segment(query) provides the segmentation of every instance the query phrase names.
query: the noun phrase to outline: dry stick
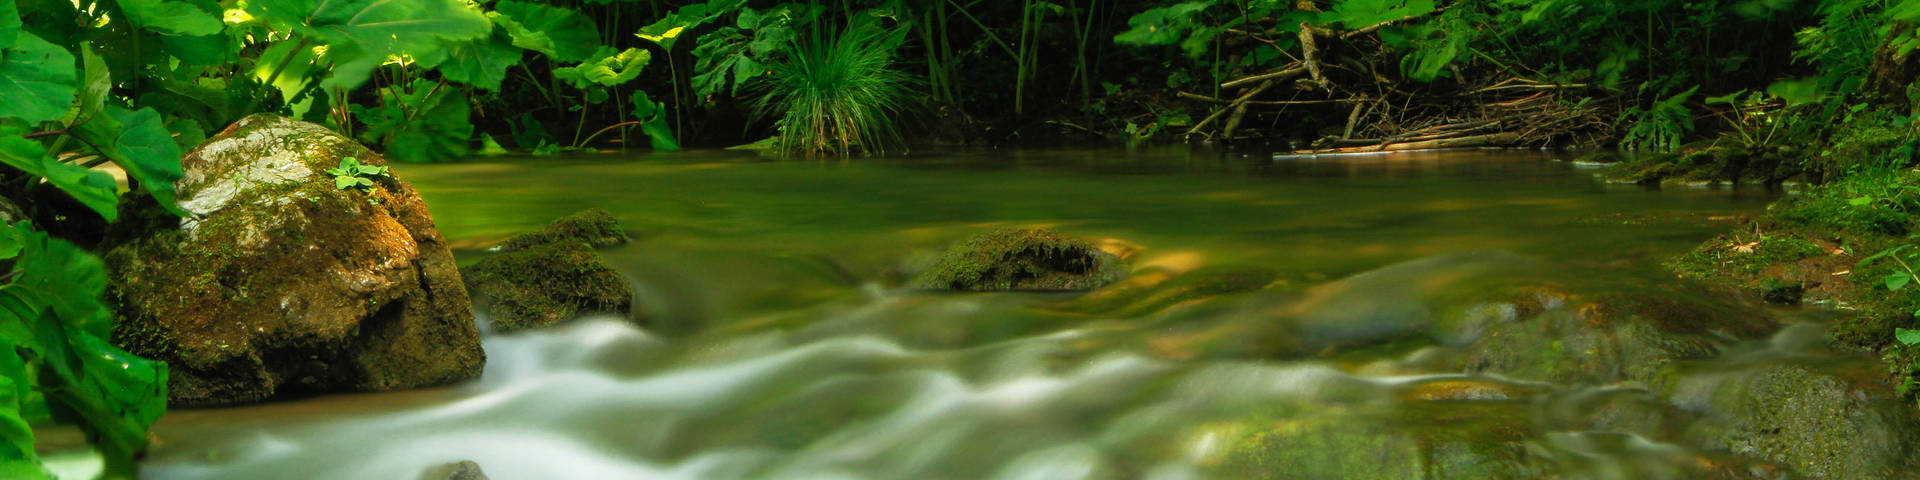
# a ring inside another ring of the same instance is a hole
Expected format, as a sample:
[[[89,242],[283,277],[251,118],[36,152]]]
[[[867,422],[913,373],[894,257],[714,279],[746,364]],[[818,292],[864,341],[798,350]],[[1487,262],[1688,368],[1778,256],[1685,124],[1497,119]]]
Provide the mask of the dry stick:
[[[1306,73],[1306,67],[1301,65],[1292,65],[1287,68],[1277,71],[1238,79],[1223,83],[1219,86],[1222,88],[1235,88],[1246,85],[1271,80],[1280,81],[1284,81],[1293,77]]]
[[[1360,97],[1355,98],[1312,100],[1257,101],[1251,100],[1243,103],[1248,105],[1259,106],[1268,106],[1311,105],[1345,103],[1356,103],[1372,101],[1368,98]],[[1233,103],[1233,101],[1189,92],[1177,92],[1179,97],[1187,99],[1223,105]]]
[[[1228,106],[1217,110],[1204,119],[1193,126],[1185,135],[1190,137],[1216,120],[1222,115],[1232,110],[1242,106],[1253,97],[1271,87],[1276,82],[1272,81],[1267,81],[1243,94]]]
[[[1356,103],[1350,112],[1342,135],[1340,140],[1350,139],[1363,110],[1368,105],[1365,103]]]
[[[1302,62],[1306,68],[1311,79],[1324,90],[1330,88],[1330,82],[1323,76],[1316,55],[1317,51],[1315,40],[1316,35],[1315,30],[1308,22],[1301,22],[1298,35],[1304,58]]]
[[[1295,153],[1363,153],[1420,150],[1474,147],[1509,146],[1519,142],[1520,134],[1512,132],[1502,132],[1491,134],[1403,143],[1380,145],[1313,150]]]

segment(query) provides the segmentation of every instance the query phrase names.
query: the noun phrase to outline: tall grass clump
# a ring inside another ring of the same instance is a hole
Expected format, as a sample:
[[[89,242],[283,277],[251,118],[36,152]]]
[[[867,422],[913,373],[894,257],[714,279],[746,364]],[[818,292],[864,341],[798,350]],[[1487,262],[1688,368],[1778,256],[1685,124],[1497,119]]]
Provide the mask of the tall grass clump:
[[[905,140],[895,122],[912,106],[913,79],[893,67],[896,49],[905,41],[905,28],[885,29],[875,16],[853,14],[844,27],[833,33],[831,23],[814,22],[808,34],[799,35],[786,46],[784,60],[771,65],[756,113],[763,116],[779,115],[776,148],[783,156],[848,156],[857,151],[869,155],[904,149]]]

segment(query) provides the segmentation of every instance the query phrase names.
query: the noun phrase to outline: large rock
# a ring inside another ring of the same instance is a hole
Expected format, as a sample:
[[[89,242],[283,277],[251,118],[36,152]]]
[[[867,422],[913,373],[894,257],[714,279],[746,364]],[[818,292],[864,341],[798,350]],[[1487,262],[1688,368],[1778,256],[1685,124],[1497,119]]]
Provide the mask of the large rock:
[[[1042,291],[1090,290],[1117,281],[1127,273],[1120,259],[1083,241],[1065,237],[1046,229],[1002,229],[979,235],[946,251],[934,265],[915,276],[909,283],[911,288],[974,291],[1030,290]]]
[[[183,158],[184,176],[176,185],[182,205],[194,216],[118,243],[106,256],[115,276],[110,294],[121,316],[112,341],[132,352],[171,364],[170,403],[184,407],[257,401],[285,392],[381,391],[443,384],[478,376],[484,361],[468,298],[449,250],[416,192],[396,177],[375,177],[372,187],[340,189],[327,171],[349,156],[366,165],[385,165],[381,156],[318,125],[267,115],[244,118]]]

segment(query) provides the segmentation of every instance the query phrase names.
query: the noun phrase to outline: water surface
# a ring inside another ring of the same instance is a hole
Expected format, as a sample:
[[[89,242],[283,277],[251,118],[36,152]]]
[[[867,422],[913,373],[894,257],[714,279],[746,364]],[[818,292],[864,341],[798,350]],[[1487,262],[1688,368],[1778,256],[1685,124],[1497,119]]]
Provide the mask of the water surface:
[[[714,151],[556,158],[484,158],[453,164],[396,166],[397,174],[421,192],[464,265],[485,257],[484,245],[583,208],[605,208],[624,221],[638,241],[601,254],[634,280],[646,327],[595,317],[547,331],[488,336],[486,373],[470,384],[411,392],[331,396],[228,409],[175,411],[161,421],[145,474],[154,478],[414,478],[431,465],[474,459],[493,478],[1206,478],[1246,476],[1284,466],[1291,476],[1409,478],[1568,472],[1597,477],[1681,475],[1673,460],[1713,455],[1694,447],[1590,428],[1565,413],[1598,403],[1642,406],[1651,400],[1631,386],[1554,384],[1419,368],[1435,346],[1402,342],[1403,328],[1424,328],[1452,294],[1490,278],[1569,282],[1587,289],[1682,292],[1656,263],[1727,229],[1774,198],[1764,191],[1646,189],[1600,183],[1559,155],[1533,152],[1463,152],[1276,161],[1257,155],[1180,148],[1151,150],[1029,150],[922,154],[891,160],[769,161],[745,153]],[[945,294],[891,288],[914,263],[958,240],[1000,226],[1043,226],[1092,240],[1132,258],[1140,279],[1173,278],[1192,271],[1258,271],[1270,284],[1258,291],[1124,309],[1092,309],[1061,293]],[[1278,318],[1301,322],[1282,330],[1266,327]],[[1305,460],[1263,450],[1304,452]],[[1374,347],[1333,351],[1357,341]]]

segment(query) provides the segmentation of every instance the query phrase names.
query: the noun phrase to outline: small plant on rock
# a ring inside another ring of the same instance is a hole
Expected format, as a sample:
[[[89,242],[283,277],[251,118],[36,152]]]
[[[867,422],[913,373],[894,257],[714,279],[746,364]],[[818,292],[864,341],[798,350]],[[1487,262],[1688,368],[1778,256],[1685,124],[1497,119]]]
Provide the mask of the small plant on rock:
[[[381,177],[392,178],[387,174],[389,167],[367,165],[361,164],[356,157],[344,157],[337,168],[324,171],[334,178],[336,187],[342,190],[353,188],[370,188],[375,184],[374,180]]]

